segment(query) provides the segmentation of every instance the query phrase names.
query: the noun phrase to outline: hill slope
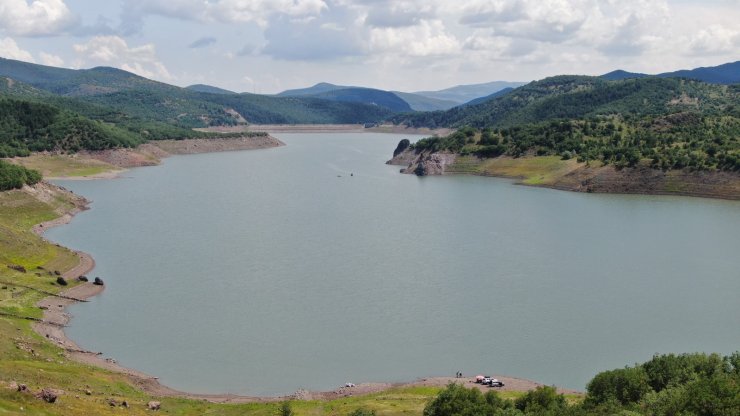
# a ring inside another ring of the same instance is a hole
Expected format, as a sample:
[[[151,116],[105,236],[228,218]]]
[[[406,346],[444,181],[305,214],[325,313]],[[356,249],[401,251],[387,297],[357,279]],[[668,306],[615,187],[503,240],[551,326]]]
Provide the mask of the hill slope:
[[[32,151],[66,151],[75,152],[82,149],[99,150],[120,147],[131,147],[143,141],[141,136],[85,117],[52,105],[10,98],[0,98],[0,157],[26,156]]]
[[[414,127],[459,127],[464,126],[485,127],[510,126],[559,119],[570,119],[613,114],[640,116],[651,114],[665,114],[688,110],[715,112],[738,104],[738,87],[713,85],[696,81],[654,77],[616,81],[607,81],[598,77],[576,76],[557,76],[528,84],[500,97],[475,105],[457,107],[444,112],[419,113],[395,116],[392,121]]]
[[[191,85],[185,88],[191,91],[215,94],[224,94],[228,95],[233,94],[238,94],[235,92],[227,90],[217,87],[208,85],[200,84],[194,84],[196,85]]]
[[[276,95],[280,97],[310,97],[349,102],[359,102],[384,106],[398,112],[444,110],[457,106],[457,102],[432,98],[416,94],[396,91],[386,91],[369,88],[349,86],[342,86],[323,82],[307,88],[287,90]]]
[[[225,94],[226,90],[214,90],[209,86],[186,89],[150,80],[122,70],[101,67],[88,70],[75,70],[51,67],[0,58],[0,75],[12,80],[6,83],[5,92],[16,97],[31,98],[46,94],[54,104],[64,106],[91,118],[117,124],[124,124],[130,129],[142,134],[151,134],[161,138],[188,137],[186,131],[194,127],[206,127],[216,125],[232,125],[244,123],[286,123],[295,124],[334,123],[342,124],[378,122],[391,115],[393,111],[374,105],[326,98],[302,97],[297,98],[264,96],[249,94]],[[407,109],[406,104],[394,95],[389,98],[397,100],[395,104]],[[21,89],[14,85],[19,82],[27,86]]]
[[[634,73],[622,70],[616,70],[600,76],[602,78],[608,80],[620,80],[632,78],[641,78],[653,76],[663,78],[689,78],[709,83],[720,84],[731,84],[740,83],[740,61],[728,63],[712,67],[702,67],[689,70],[681,70],[654,75],[650,75],[641,73]]]
[[[437,91],[423,91],[415,92],[415,94],[437,99],[452,101],[461,104],[466,103],[474,99],[487,96],[506,88],[515,88],[527,84],[522,82],[493,81],[493,82],[479,84],[461,85]]]
[[[740,60],[732,63],[728,63],[713,67],[702,67],[690,70],[682,70],[659,74],[658,77],[681,77],[694,79],[709,83],[724,84],[731,84],[740,83]]]

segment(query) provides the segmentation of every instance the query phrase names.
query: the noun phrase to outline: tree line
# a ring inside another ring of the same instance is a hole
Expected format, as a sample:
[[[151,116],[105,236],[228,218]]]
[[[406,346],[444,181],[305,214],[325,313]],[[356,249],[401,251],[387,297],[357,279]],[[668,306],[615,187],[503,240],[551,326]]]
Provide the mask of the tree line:
[[[684,112],[666,115],[637,117],[628,115],[597,116],[576,120],[559,120],[501,128],[476,129],[471,127],[465,127],[448,136],[422,139],[410,147],[418,151],[447,151],[466,155],[471,154],[485,158],[507,155],[512,157],[557,155],[564,159],[576,158],[580,162],[589,163],[593,161],[614,165],[618,168],[631,167],[643,162],[656,169],[668,170],[675,169],[740,171],[740,117],[734,114],[708,116],[690,112]]]
[[[584,401],[570,405],[562,394],[558,394],[554,387],[541,386],[514,400],[503,399],[494,391],[489,391],[484,394],[478,389],[468,389],[459,384],[451,384],[424,408],[424,416],[485,416],[562,415],[583,416],[600,415],[701,416],[740,416],[740,353],[736,352],[728,356],[701,353],[656,355],[646,363],[598,373],[588,384]]]

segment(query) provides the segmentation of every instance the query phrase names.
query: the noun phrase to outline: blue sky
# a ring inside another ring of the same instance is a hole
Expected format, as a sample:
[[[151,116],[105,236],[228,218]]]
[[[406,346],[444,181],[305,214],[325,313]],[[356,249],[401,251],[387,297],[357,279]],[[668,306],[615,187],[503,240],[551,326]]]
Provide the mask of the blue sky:
[[[101,65],[119,67],[151,78],[181,86],[201,82],[241,92],[274,93],[323,81],[346,85],[358,85],[405,91],[440,89],[455,85],[501,80],[527,81],[557,74],[600,74],[617,68],[654,73],[740,60],[740,0],[400,0],[0,0],[0,56],[71,68],[87,68]]]

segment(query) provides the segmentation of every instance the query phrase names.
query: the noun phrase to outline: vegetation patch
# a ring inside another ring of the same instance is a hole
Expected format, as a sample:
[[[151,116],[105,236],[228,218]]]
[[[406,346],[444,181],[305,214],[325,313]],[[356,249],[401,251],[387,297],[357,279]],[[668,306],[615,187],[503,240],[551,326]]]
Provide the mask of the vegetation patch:
[[[41,172],[44,177],[77,177],[94,176],[103,173],[118,170],[115,166],[106,163],[98,160],[82,157],[78,155],[52,154],[37,153],[26,157],[13,159],[13,162],[28,168]]]

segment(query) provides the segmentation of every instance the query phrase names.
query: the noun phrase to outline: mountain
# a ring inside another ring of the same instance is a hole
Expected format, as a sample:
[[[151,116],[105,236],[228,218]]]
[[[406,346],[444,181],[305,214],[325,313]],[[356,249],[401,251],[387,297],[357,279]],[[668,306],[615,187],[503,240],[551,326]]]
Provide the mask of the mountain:
[[[352,96],[341,99],[334,97],[280,97],[245,94],[214,93],[210,87],[205,87],[209,92],[200,92],[203,88],[188,89],[150,80],[119,69],[103,67],[79,70],[59,68],[0,58],[0,77],[5,77],[5,88],[0,81],[0,93],[22,98],[38,99],[40,94],[55,105],[70,109],[90,118],[118,125],[149,138],[179,138],[192,136],[191,128],[218,125],[232,125],[245,123],[332,124],[368,123],[379,122],[393,114],[393,110],[379,105],[352,101]],[[394,95],[389,93],[381,97],[373,97],[377,101],[386,98],[385,105],[409,111],[407,104]]]
[[[466,103],[474,99],[492,94],[506,88],[516,88],[526,83],[519,82],[495,81],[493,82],[479,84],[461,85],[437,91],[423,91],[415,92],[415,94],[437,99],[452,101],[461,104]]]
[[[279,96],[284,97],[307,96],[311,96],[316,94],[320,94],[341,89],[352,88],[356,87],[345,86],[341,86],[323,82],[310,87],[299,89],[286,90],[276,95]]]
[[[653,75],[629,72],[622,70],[616,70],[599,77],[608,80],[620,80],[634,78],[641,78],[653,76],[663,78],[688,78],[714,84],[731,84],[740,83],[740,61],[728,63],[712,67],[702,67],[689,70],[681,70]]]
[[[635,73],[629,72],[622,70],[616,70],[600,76],[600,78],[607,80],[613,80],[611,81],[619,80],[648,77],[650,75],[639,73]]]
[[[505,95],[509,93],[515,89],[511,87],[508,87],[487,96],[474,99],[464,104],[464,106],[475,105],[480,104]]]
[[[82,149],[98,150],[121,147],[130,147],[143,142],[142,136],[106,123],[95,121],[74,112],[50,104],[20,99],[0,97],[0,153],[0,157],[26,156],[32,151],[68,151],[75,152]]]
[[[444,100],[420,95],[416,94],[396,91],[392,92],[408,103],[412,110],[417,111],[426,111],[447,110],[460,104],[450,100]]]
[[[216,94],[223,94],[228,95],[233,94],[237,94],[237,93],[217,87],[201,84],[194,84],[185,88],[191,91],[198,92]]]
[[[690,70],[682,70],[664,73],[657,75],[659,77],[681,77],[694,79],[710,83],[721,84],[731,84],[740,83],[740,61],[735,61],[737,62],[728,63],[712,67],[702,67]]]
[[[342,102],[369,104],[387,108],[395,112],[407,112],[412,111],[411,105],[394,93],[377,89],[361,87],[345,86],[341,86],[328,83],[320,83],[311,87],[299,89],[288,90],[278,94],[278,97],[310,97]]]
[[[100,67],[78,70],[59,68],[0,58],[0,75],[29,84],[35,87],[58,95],[71,96],[86,96],[104,94],[138,88],[143,89],[171,91],[180,88],[145,78],[123,70],[109,67]]]
[[[337,85],[323,82],[307,88],[287,90],[278,94],[278,96],[306,96],[351,102],[363,102],[385,106],[397,112],[445,110],[460,104],[453,101],[436,99],[416,94],[396,91],[387,91],[369,88]],[[400,103],[395,97],[399,98],[407,104]]]
[[[505,95],[476,105],[462,106],[445,111],[399,115],[392,118],[393,122],[418,127],[498,127],[513,126],[552,120],[580,118],[614,114],[642,116],[647,115],[667,114],[685,110],[708,112],[718,112],[736,106],[740,101],[740,85],[728,88],[696,81],[687,81],[674,78],[659,78],[653,77],[615,81],[608,81],[599,77],[579,76],[557,76],[530,83]]]

